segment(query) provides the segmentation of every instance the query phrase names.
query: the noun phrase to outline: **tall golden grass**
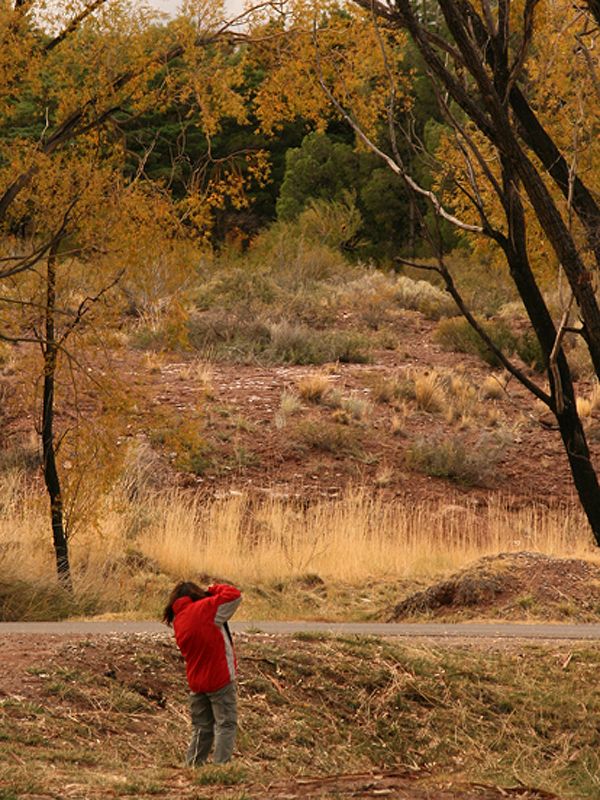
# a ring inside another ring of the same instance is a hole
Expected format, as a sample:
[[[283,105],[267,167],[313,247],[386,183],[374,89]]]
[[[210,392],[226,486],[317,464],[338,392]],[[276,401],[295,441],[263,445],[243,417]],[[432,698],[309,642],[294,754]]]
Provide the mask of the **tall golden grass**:
[[[169,579],[200,574],[231,579],[243,585],[259,585],[314,573],[327,580],[356,584],[375,579],[387,580],[430,577],[458,568],[486,554],[510,551],[538,551],[559,556],[597,558],[585,520],[577,509],[566,505],[550,509],[535,503],[514,510],[509,498],[498,498],[481,508],[464,499],[447,502],[414,503],[349,489],[341,499],[326,499],[307,505],[288,498],[236,494],[210,500],[177,491],[149,494],[132,501],[116,490],[100,500],[94,523],[77,531],[71,538],[72,564],[76,581],[96,584],[111,592],[132,573],[130,556],[137,553],[139,566],[132,571],[144,572],[144,558],[155,563]],[[32,489],[17,472],[0,481],[0,575],[23,580],[52,580],[54,567],[45,496],[39,489]]]

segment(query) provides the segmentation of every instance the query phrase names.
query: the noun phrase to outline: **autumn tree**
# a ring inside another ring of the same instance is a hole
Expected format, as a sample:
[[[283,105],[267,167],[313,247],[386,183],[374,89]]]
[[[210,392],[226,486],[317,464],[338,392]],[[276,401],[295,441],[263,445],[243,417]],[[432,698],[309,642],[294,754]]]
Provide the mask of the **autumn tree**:
[[[466,0],[441,0],[423,5],[404,0],[386,3],[373,0],[353,0],[353,4],[370,16],[390,78],[385,105],[389,132],[385,144],[378,144],[319,63],[325,64],[325,45],[317,23],[314,27],[314,42],[319,84],[365,145],[378,154],[413,195],[426,198],[439,219],[449,222],[470,238],[483,239],[504,258],[538,340],[546,367],[547,385],[537,383],[502,353],[465,303],[439,248],[436,262],[428,267],[440,274],[463,314],[502,362],[556,417],[576,489],[596,540],[600,545],[600,489],[576,403],[572,375],[563,344],[567,331],[584,339],[596,373],[600,378],[600,312],[595,278],[600,264],[600,210],[598,203],[599,112],[598,56],[595,45],[598,18],[595,3],[575,8],[569,2],[502,1],[475,5]],[[432,190],[424,187],[408,171],[396,144],[401,134],[395,126],[398,91],[390,35],[406,31],[426,64],[448,132],[443,141],[443,165],[439,153],[432,153],[446,179]],[[553,316],[546,294],[548,273],[564,275],[571,292],[557,318]]]
[[[66,586],[71,584],[64,496],[58,454],[66,432],[56,430],[55,408],[62,361],[75,369],[81,358],[73,337],[84,329],[90,317],[114,287],[147,294],[158,271],[176,295],[182,267],[194,268],[177,243],[203,246],[210,234],[214,211],[227,202],[242,207],[249,182],[264,180],[266,167],[261,152],[244,153],[244,170],[240,170],[237,154],[211,159],[210,142],[225,117],[244,121],[245,108],[238,90],[242,74],[235,27],[227,22],[221,4],[210,2],[189,3],[185,15],[164,26],[133,5],[96,0],[89,4],[3,4],[0,10],[0,191],[0,231],[3,251],[0,266],[1,337],[7,342],[38,345],[43,360],[39,426],[44,478],[50,501],[50,514],[58,575]],[[196,123],[207,143],[207,157],[192,170],[185,192],[175,199],[160,181],[150,181],[145,171],[146,152],[141,154],[136,171],[127,175],[123,167],[128,157],[122,121],[172,102],[173,98],[194,108]]]

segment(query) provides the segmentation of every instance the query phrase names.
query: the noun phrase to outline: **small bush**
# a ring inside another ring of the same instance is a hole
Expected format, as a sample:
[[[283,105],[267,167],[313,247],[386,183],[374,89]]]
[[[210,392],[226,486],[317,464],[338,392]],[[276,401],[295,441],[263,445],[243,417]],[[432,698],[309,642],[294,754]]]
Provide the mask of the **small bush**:
[[[297,413],[301,410],[302,406],[301,402],[297,394],[283,391],[280,400],[280,409],[283,414],[288,415],[293,415]]]
[[[435,440],[420,438],[414,441],[408,448],[405,454],[407,466],[434,477],[443,477],[465,485],[486,485],[495,473],[495,469],[502,455],[502,447],[489,437],[481,437],[477,443],[469,442],[460,436],[453,436],[442,440]]]
[[[478,393],[476,388],[471,382],[459,375],[452,375],[447,379],[446,389],[449,400],[446,416],[449,422],[454,422],[460,419],[464,420],[476,414],[478,403]]]
[[[245,355],[263,352],[268,346],[271,340],[271,334],[269,326],[257,319],[220,311],[211,311],[192,314],[188,322],[188,340],[191,347],[202,352],[209,350],[214,351],[215,355]]]
[[[322,403],[328,408],[332,409],[337,410],[341,409],[345,398],[341,389],[337,388],[332,388],[323,398]]]
[[[392,418],[390,422],[390,433],[395,436],[406,437],[406,414],[401,415],[395,414]]]
[[[588,419],[592,416],[593,412],[597,410],[600,405],[600,389],[597,383],[588,397],[577,397],[576,402],[577,412],[580,417],[584,419]]]
[[[197,293],[195,299],[196,307],[201,311],[206,311],[212,309],[233,312],[241,307],[269,305],[276,301],[279,291],[273,278],[263,270],[251,269],[246,265],[238,267],[225,266],[221,265],[215,277],[207,281]]]
[[[329,355],[326,361],[338,361],[342,363],[369,363],[371,359],[368,342],[366,338],[360,334],[347,331],[338,331],[327,334],[324,337],[325,344],[328,349]]]
[[[352,419],[360,421],[369,415],[371,409],[371,405],[367,399],[355,394],[349,396],[342,399],[341,404],[341,409],[347,413]]]
[[[485,379],[481,387],[480,394],[483,399],[498,399],[503,396],[506,386],[506,381],[503,376],[493,375],[489,375]]]
[[[269,355],[273,360],[298,365],[319,364],[328,359],[324,353],[320,339],[316,336],[312,330],[304,326],[291,324],[287,322],[283,322],[270,327],[271,342],[268,349]]]
[[[477,355],[491,366],[499,366],[499,360],[471,326],[465,318],[458,318],[442,320],[438,325],[434,334],[434,340],[448,350],[470,354]],[[483,327],[499,349],[503,352],[510,353],[515,350],[517,339],[505,322],[499,321],[482,322]]]
[[[201,421],[193,418],[174,417],[169,423],[150,432],[150,443],[155,446],[160,445],[166,450],[175,467],[179,470],[200,475],[204,474],[212,465],[212,447],[204,437]]]
[[[296,441],[301,445],[337,456],[352,456],[357,457],[363,454],[359,437],[354,430],[334,422],[309,420],[298,425],[295,434]]]
[[[420,312],[430,319],[438,320],[444,317],[454,317],[459,313],[454,301],[447,292],[424,280],[414,280],[406,276],[402,276],[397,279],[395,295],[396,301],[401,308],[416,310]]]

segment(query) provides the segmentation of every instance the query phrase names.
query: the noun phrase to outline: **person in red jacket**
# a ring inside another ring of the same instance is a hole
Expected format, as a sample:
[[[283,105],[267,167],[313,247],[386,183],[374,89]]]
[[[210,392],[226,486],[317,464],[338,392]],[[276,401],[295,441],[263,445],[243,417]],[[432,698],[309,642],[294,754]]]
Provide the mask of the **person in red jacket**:
[[[205,590],[193,582],[181,581],[173,589],[163,614],[163,622],[173,626],[176,641],[185,661],[190,694],[190,706],[192,722],[192,736],[186,757],[186,765],[198,766],[206,762],[214,742],[213,762],[219,764],[226,763],[232,756],[237,728],[237,716],[236,663],[232,640],[227,622],[241,603],[241,592],[233,585],[215,584]]]

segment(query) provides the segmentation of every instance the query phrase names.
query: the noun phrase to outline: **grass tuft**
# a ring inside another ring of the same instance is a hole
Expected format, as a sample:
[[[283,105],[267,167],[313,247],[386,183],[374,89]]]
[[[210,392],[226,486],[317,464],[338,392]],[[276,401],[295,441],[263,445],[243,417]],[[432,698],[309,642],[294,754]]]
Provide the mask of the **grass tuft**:
[[[315,373],[301,378],[297,381],[296,385],[299,396],[305,401],[313,403],[321,403],[332,390],[332,384],[330,378],[324,374]]]

